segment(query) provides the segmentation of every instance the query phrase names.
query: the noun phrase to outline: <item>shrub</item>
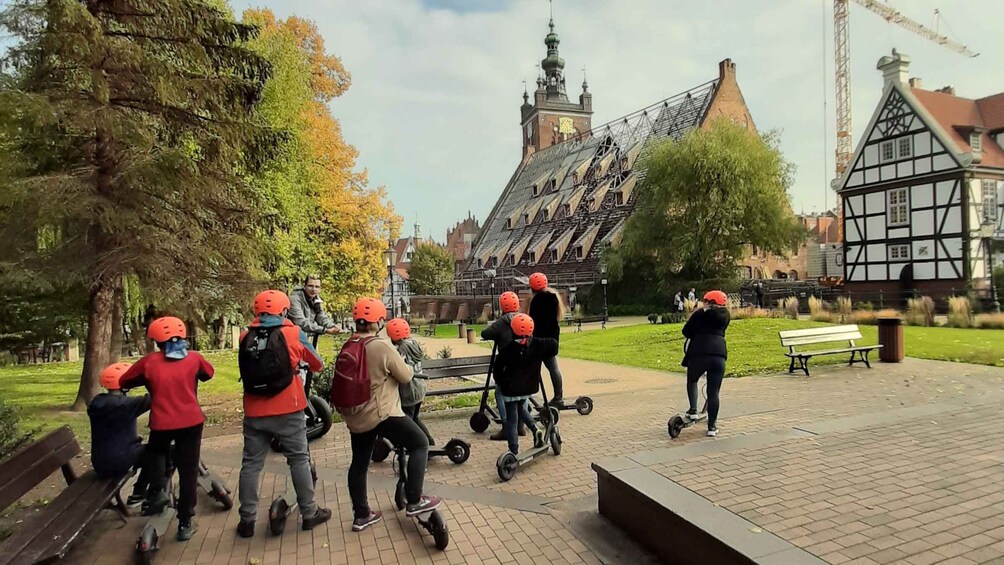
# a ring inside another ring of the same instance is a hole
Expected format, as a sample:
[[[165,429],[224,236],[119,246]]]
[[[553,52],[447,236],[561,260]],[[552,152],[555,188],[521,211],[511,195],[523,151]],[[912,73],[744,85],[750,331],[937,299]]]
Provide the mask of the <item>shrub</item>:
[[[859,302],[856,307],[860,310],[866,311],[870,311],[874,309],[874,307],[873,303],[869,302]]]
[[[660,323],[663,324],[668,324],[673,322],[673,315],[667,312],[660,315]]]
[[[935,305],[933,299],[927,296],[923,296],[917,299],[912,298],[908,300],[908,307],[905,319],[906,323],[910,325],[929,327],[934,326]]]
[[[684,301],[683,312],[685,319],[689,319],[690,316],[697,307],[699,303],[695,300],[685,299]]]
[[[5,459],[21,447],[31,441],[39,430],[35,428],[27,430],[23,427],[19,408],[0,399],[0,460]]]
[[[808,303],[810,314],[810,319],[814,321],[825,322],[831,322],[833,319],[833,315],[827,311],[826,305],[823,301],[816,297],[810,295]]]
[[[648,321],[652,324],[654,324],[658,323],[659,317],[659,315],[652,313],[654,314],[649,314],[647,317]]]
[[[837,298],[837,310],[839,313],[841,323],[848,319],[852,312],[853,308],[853,304],[851,298],[847,296],[841,296]]]
[[[897,310],[891,309],[885,309],[880,311],[866,310],[858,310],[851,313],[846,322],[861,325],[877,325],[879,317],[899,317],[902,315]]]
[[[752,306],[730,309],[731,318],[734,320],[768,318],[780,318],[784,315],[782,311],[778,310],[770,310],[757,308]]]
[[[477,325],[478,324],[483,325],[487,324],[488,320],[488,318],[485,314],[481,314],[476,320]]]
[[[778,307],[783,313],[784,317],[797,320],[799,315],[798,309],[799,307],[799,300],[795,297],[788,297],[777,300]]]
[[[949,309],[947,325],[951,327],[962,328],[974,327],[974,320],[970,302],[968,297],[962,296],[950,297],[948,303]]]
[[[448,346],[444,346],[437,354],[437,358],[442,359],[448,359],[452,357],[452,349]]]
[[[1004,329],[1004,313],[990,313],[988,314],[981,314],[976,316],[976,326],[983,329]]]

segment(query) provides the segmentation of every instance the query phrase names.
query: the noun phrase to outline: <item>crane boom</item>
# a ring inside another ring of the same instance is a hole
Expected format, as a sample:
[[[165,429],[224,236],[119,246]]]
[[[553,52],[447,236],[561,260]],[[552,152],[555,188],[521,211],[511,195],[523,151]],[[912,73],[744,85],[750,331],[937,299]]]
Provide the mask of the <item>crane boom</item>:
[[[876,0],[852,0],[857,4],[881,16],[888,21],[896,24],[914,33],[954,51],[969,57],[975,57],[980,54],[972,51],[968,47],[939,34],[933,30],[903,15],[889,6]]]

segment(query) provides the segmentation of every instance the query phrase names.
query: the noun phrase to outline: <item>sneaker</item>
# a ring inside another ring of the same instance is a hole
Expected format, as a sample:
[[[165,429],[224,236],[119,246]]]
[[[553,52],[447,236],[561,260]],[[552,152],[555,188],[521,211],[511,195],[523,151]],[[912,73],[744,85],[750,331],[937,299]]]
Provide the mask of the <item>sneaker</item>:
[[[131,507],[142,504],[147,498],[147,494],[144,490],[144,492],[135,492],[129,496],[126,502],[126,505]]]
[[[318,507],[317,511],[313,517],[309,518],[303,518],[302,529],[305,530],[311,530],[315,527],[326,522],[331,518],[332,514],[331,509],[322,508]]]
[[[441,497],[433,496],[422,496],[419,502],[414,504],[410,503],[406,505],[406,516],[410,517],[433,510],[439,507],[442,501]]]
[[[490,441],[506,441],[507,439],[505,435],[504,430],[501,430],[489,436]]]
[[[538,448],[543,446],[545,441],[544,431],[540,429],[536,429],[533,431],[534,441],[534,447]]]
[[[698,413],[696,409],[689,409],[686,413],[687,418],[691,420],[692,421],[696,421],[698,418]]]
[[[708,429],[707,434],[708,437],[716,437],[718,432],[718,431],[716,427],[712,427]]]
[[[237,534],[242,538],[249,538],[254,536],[255,530],[255,521],[251,520],[245,520],[241,519],[237,526]]]
[[[190,519],[186,522],[179,522],[178,530],[176,537],[177,541],[189,541],[198,530],[198,524],[193,520]]]
[[[143,515],[148,516],[160,514],[166,509],[169,503],[169,499],[167,493],[163,490],[159,490],[149,495],[149,496],[146,500]]]
[[[351,529],[356,532],[360,532],[372,525],[376,524],[382,520],[382,514],[379,512],[370,512],[368,516],[363,518],[355,518]]]
[[[555,407],[560,409],[561,408],[565,406],[563,398],[552,398],[548,403],[548,405]]]

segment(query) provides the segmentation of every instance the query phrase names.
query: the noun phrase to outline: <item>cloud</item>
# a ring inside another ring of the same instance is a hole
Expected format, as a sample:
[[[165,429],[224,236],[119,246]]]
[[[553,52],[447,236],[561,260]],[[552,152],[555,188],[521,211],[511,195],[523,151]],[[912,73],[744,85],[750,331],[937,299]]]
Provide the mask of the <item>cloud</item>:
[[[471,211],[484,220],[518,164],[521,153],[519,114],[524,78],[532,90],[538,62],[544,57],[549,6],[541,0],[500,1],[480,0],[274,0],[263,2],[281,16],[295,14],[316,21],[331,51],[341,57],[354,78],[350,91],[330,104],[347,140],[360,150],[359,165],[368,169],[372,183],[385,186],[407,225],[420,220],[424,233],[443,241],[446,229]],[[585,66],[595,109],[593,124],[597,126],[717,77],[717,61],[730,57],[737,64],[738,80],[758,128],[783,130],[782,150],[799,167],[792,194],[795,211],[821,211],[835,202],[827,183],[833,177],[834,125],[832,2],[723,0],[712,2],[653,0],[558,0],[553,10],[571,96],[577,96]],[[912,71],[931,88],[953,83],[961,96],[979,97],[1004,90],[1004,82],[995,71],[1004,63],[1004,37],[994,28],[1004,15],[1004,4],[996,0],[969,0],[964,4],[941,7],[946,20],[966,35],[960,39],[984,55],[970,60],[895,26],[855,4],[851,6],[852,100],[855,140],[867,124],[881,91],[881,77],[873,65],[894,46],[913,57]],[[933,10],[934,0],[900,1],[900,10],[926,24]],[[238,12],[250,3],[234,2]]]

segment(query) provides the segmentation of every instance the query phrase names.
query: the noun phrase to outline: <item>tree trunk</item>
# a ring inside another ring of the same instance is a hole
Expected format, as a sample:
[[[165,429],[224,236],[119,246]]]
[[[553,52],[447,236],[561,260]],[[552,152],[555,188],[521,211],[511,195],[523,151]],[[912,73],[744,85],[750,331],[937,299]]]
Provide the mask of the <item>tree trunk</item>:
[[[226,337],[229,330],[227,318],[221,315],[217,322],[216,349],[223,350],[227,343]]]
[[[93,286],[90,294],[88,324],[85,355],[82,374],[77,396],[70,410],[84,410],[92,398],[97,394],[100,370],[108,364],[109,343],[111,339],[112,309],[115,292],[113,287],[106,280],[99,280]]]
[[[121,283],[115,285],[111,314],[111,329],[108,364],[115,363],[122,357],[123,341],[123,289]]]

